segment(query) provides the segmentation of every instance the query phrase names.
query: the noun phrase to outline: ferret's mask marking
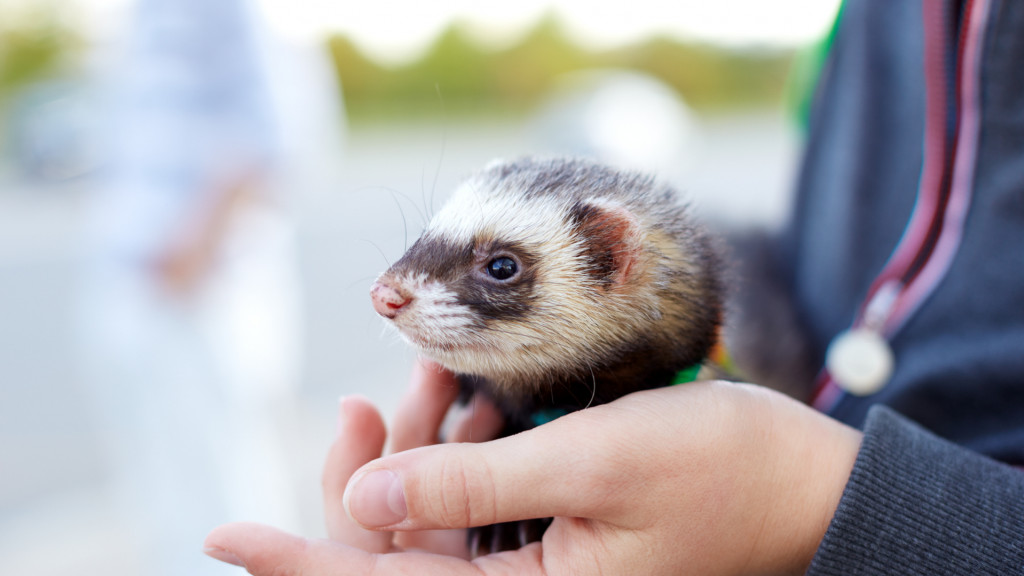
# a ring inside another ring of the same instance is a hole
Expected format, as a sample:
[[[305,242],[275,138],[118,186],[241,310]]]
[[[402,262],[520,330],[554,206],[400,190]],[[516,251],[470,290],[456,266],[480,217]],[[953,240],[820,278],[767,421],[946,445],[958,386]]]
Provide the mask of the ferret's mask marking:
[[[428,281],[439,282],[455,295],[455,304],[469,307],[483,322],[522,317],[528,314],[536,299],[535,288],[537,277],[537,258],[526,249],[516,243],[482,239],[475,237],[468,243],[447,241],[429,233],[416,242],[392,269],[395,273],[425,274]],[[511,258],[515,263],[518,270],[513,277],[502,281],[494,278],[487,272],[487,266],[494,260],[501,257]]]
[[[559,283],[577,279],[576,286],[564,286],[556,290],[611,290],[625,286],[636,271],[642,250],[642,237],[635,216],[620,204],[597,199],[566,204],[543,203],[539,206],[549,215],[541,221],[559,220],[561,229],[573,231],[560,245],[552,238],[535,238],[533,248],[519,242],[494,238],[499,235],[511,236],[513,232],[480,232],[465,240],[450,238],[447,230],[428,230],[388,272],[395,277],[420,277],[426,282],[437,282],[455,296],[453,304],[469,307],[477,319],[472,323],[479,329],[503,320],[521,319],[536,311],[534,307],[548,305],[545,314],[560,313],[551,301],[540,302],[539,283]],[[518,269],[514,276],[506,280],[497,280],[488,273],[487,267],[495,258],[510,257]],[[569,263],[579,271],[570,273],[563,268]],[[545,229],[530,232],[535,235],[547,235]],[[538,255],[543,250],[548,250],[544,257],[546,262]]]

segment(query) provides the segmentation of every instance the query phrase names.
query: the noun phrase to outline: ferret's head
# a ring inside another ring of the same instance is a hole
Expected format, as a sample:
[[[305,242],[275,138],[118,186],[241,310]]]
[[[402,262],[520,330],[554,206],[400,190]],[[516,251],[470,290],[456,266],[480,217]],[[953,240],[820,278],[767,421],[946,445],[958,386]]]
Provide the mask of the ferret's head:
[[[559,379],[582,376],[604,367],[652,338],[668,315],[665,307],[691,306],[699,299],[698,288],[701,254],[687,254],[685,218],[672,193],[645,177],[578,160],[525,159],[509,163],[494,163],[464,182],[406,254],[378,278],[371,291],[374,308],[423,354],[455,372],[486,377],[508,393],[532,392]]]

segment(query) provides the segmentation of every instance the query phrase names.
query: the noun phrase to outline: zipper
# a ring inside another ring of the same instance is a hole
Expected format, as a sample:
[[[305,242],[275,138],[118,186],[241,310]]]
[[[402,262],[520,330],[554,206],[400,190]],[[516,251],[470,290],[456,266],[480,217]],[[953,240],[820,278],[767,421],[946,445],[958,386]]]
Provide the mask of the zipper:
[[[965,0],[958,33],[952,29],[949,6],[946,2],[923,0],[925,90],[925,128],[924,157],[917,201],[902,238],[871,287],[850,329],[839,336],[834,343],[850,332],[868,332],[877,336],[885,345],[931,293],[945,275],[962,238],[963,223],[970,205],[979,120],[979,59],[990,0]],[[826,369],[819,375],[811,402],[817,409],[828,412],[845,394]],[[955,71],[950,79],[949,57],[955,58]],[[956,53],[948,50],[956,36]]]

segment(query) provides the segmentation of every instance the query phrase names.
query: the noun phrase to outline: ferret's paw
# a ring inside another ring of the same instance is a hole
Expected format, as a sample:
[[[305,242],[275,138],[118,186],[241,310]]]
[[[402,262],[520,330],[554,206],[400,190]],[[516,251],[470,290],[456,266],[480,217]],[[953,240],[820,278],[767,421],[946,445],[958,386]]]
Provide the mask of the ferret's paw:
[[[532,542],[541,540],[545,530],[552,522],[551,518],[535,519],[504,523],[472,528],[468,529],[468,544],[471,556],[473,558],[492,553],[518,549]]]

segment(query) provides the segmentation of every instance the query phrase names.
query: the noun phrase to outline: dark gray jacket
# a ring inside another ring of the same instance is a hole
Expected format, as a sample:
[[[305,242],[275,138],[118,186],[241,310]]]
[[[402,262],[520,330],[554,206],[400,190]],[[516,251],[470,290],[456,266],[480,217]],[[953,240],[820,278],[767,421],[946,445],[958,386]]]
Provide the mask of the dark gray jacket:
[[[817,92],[795,210],[777,257],[809,337],[812,357],[821,365],[829,341],[854,322],[871,286],[905,233],[925,170],[924,153],[928,91],[938,89],[925,72],[926,30],[935,25],[928,11],[945,10],[948,42],[943,48],[949,74],[946,96],[960,94],[955,65],[964,59],[957,42],[967,34],[957,28],[963,9],[978,17],[977,132],[971,155],[970,201],[954,255],[933,289],[890,335],[897,362],[891,381],[878,393],[865,397],[840,394],[824,408],[839,420],[864,429],[865,439],[854,472],[809,574],[1024,574],[1024,445],[1024,2],[1011,0],[848,0]],[[945,118],[948,140],[942,160],[948,169],[955,161],[964,113],[952,97]]]

